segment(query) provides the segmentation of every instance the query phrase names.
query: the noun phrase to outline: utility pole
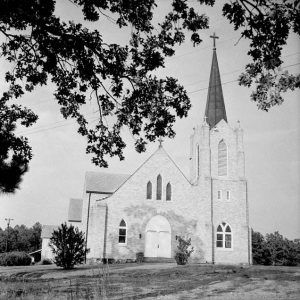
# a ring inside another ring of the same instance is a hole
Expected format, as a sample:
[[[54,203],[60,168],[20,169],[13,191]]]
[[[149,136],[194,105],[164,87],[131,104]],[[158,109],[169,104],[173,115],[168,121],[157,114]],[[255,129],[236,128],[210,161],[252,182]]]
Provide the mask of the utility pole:
[[[9,230],[10,222],[14,220],[15,219],[9,218],[5,218],[5,221],[7,221],[7,231],[6,246],[6,252],[8,252],[8,246],[9,234]]]

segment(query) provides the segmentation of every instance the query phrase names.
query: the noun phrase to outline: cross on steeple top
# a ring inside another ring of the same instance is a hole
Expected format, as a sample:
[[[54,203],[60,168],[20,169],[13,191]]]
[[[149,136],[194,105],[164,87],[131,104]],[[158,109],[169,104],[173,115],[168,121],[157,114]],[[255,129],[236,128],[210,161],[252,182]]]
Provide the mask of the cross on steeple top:
[[[159,148],[163,147],[162,146],[163,140],[161,137],[158,139],[159,143]]]
[[[213,50],[217,49],[216,48],[216,39],[220,38],[219,37],[215,35],[217,34],[213,33],[214,34],[209,37],[213,39]]]

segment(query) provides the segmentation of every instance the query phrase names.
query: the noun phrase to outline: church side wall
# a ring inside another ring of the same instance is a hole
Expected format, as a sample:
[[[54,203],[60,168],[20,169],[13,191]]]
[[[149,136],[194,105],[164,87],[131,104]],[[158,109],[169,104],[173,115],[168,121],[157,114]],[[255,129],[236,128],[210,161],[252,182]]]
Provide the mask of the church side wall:
[[[54,259],[54,255],[49,245],[50,239],[51,238],[43,238],[42,241],[42,245],[41,260],[46,259],[54,260],[52,259]]]
[[[241,169],[238,149],[240,149],[237,137],[237,132],[233,130],[223,120],[217,125],[217,129],[211,131],[210,145],[211,149],[211,165],[213,200],[213,220],[215,231],[215,263],[249,263],[248,256],[249,251],[248,236],[247,206],[246,199],[247,195],[245,178],[239,176],[242,174]],[[229,224],[232,231],[232,248],[230,249],[216,247],[217,227],[223,222]],[[221,140],[225,141],[227,148],[227,176],[218,176],[218,145]],[[220,192],[221,199],[218,199],[218,192]],[[229,199],[227,199],[227,192],[229,192]]]
[[[154,157],[144,165],[111,197],[102,201],[108,205],[106,254],[107,258],[124,259],[135,259],[137,252],[145,252],[145,241],[146,235],[145,230],[148,222],[153,216],[160,215],[166,218],[171,226],[171,250],[173,258],[177,243],[176,236],[191,237],[194,248],[193,259],[202,262],[211,261],[211,240],[210,213],[209,204],[206,203],[207,199],[201,197],[202,190],[205,186],[192,187],[166,155],[162,149],[156,153]],[[127,228],[127,244],[118,244],[119,225],[122,218],[126,222]],[[159,173],[162,177],[162,200],[156,200],[156,180]],[[172,201],[166,201],[166,186],[169,181],[172,187]],[[152,199],[146,199],[146,187],[149,180],[152,182]],[[97,247],[96,243],[90,247]],[[100,228],[98,235],[102,233]]]
[[[248,230],[246,214],[246,181],[237,181],[213,180],[214,214],[215,231],[217,227],[224,222],[230,225],[232,233],[232,249],[215,248],[215,263],[248,263]],[[230,200],[226,200],[225,197],[228,190],[230,191]],[[217,192],[222,190],[222,199],[218,199]],[[217,232],[215,232],[216,237]]]
[[[83,201],[82,213],[81,230],[85,233],[86,233],[87,225],[88,211],[88,207],[90,201],[90,209],[96,206],[97,206],[98,200],[108,197],[110,195],[105,194],[95,193],[88,193],[84,192],[82,197]],[[89,217],[89,224],[90,222],[90,215]]]
[[[89,251],[86,258],[101,258],[105,256],[104,249],[105,232],[106,224],[106,219],[107,205],[100,203],[95,203],[90,207],[89,221],[88,232],[87,247]]]
[[[249,263],[249,240],[247,208],[246,197],[247,197],[246,182],[241,166],[241,158],[242,148],[237,137],[237,131],[230,128],[226,122],[222,121],[205,136],[198,128],[195,133],[207,139],[200,142],[200,136],[195,138],[200,144],[200,168],[199,177],[194,179],[191,185],[161,147],[150,159],[111,196],[100,200],[99,195],[92,195],[91,199],[90,220],[88,246],[91,250],[89,257],[93,258],[136,259],[136,252],[145,252],[146,236],[146,226],[152,217],[159,215],[167,219],[171,227],[171,253],[173,258],[178,243],[176,237],[180,235],[191,239],[195,250],[190,260],[200,262],[231,263]],[[224,222],[230,225],[232,237],[232,245],[230,249],[223,247],[217,247],[217,227]],[[226,142],[227,150],[227,175],[218,176],[218,145],[222,139]],[[127,239],[125,244],[119,243],[119,227],[121,220],[126,221]],[[156,191],[157,177],[160,173],[162,180],[162,200],[156,200]],[[172,201],[166,201],[166,187],[169,182],[172,187]],[[147,184],[150,180],[152,184],[152,199],[146,199]],[[101,210],[107,204],[107,219]],[[217,192],[221,192],[222,196],[220,200]],[[229,191],[230,198],[227,200],[227,191]],[[85,202],[88,203],[88,194]]]

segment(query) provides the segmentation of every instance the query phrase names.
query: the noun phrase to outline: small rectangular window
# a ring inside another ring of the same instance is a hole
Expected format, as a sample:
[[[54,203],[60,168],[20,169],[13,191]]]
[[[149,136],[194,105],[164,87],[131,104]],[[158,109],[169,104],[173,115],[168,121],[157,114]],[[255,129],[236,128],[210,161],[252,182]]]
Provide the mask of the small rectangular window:
[[[217,247],[218,247],[222,248],[223,246],[223,241],[217,241]]]
[[[126,236],[126,229],[119,229],[119,235]]]
[[[223,245],[223,234],[217,234],[217,238],[216,245],[217,247],[221,247],[222,249]]]
[[[126,241],[126,236],[119,236],[119,243],[125,243]]]
[[[230,191],[227,191],[226,194],[226,199],[229,200],[230,200]]]
[[[120,228],[119,231],[119,243],[121,243],[125,244],[126,242],[126,229],[124,228],[125,229]]]
[[[218,192],[218,197],[217,195],[218,200],[221,200],[222,198],[222,192],[220,189]]]
[[[230,234],[226,234],[225,237],[225,248],[231,248],[231,235]]]

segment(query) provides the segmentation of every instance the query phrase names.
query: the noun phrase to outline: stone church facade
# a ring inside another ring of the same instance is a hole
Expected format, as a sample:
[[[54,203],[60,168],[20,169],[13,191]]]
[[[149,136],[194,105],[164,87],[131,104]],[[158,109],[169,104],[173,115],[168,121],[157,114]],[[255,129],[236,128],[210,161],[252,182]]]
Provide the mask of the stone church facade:
[[[190,238],[194,251],[190,259],[195,262],[209,263],[251,264],[251,240],[247,193],[247,182],[245,176],[245,162],[243,144],[243,131],[239,125],[234,129],[228,125],[216,52],[214,47],[205,115],[203,121],[195,127],[190,138],[190,177],[186,177],[161,145],[132,175],[86,172],[83,200],[71,199],[69,211],[69,221],[79,225],[86,235],[88,252],[87,259],[135,259],[136,253],[143,252],[146,258],[174,258],[179,236]]]

